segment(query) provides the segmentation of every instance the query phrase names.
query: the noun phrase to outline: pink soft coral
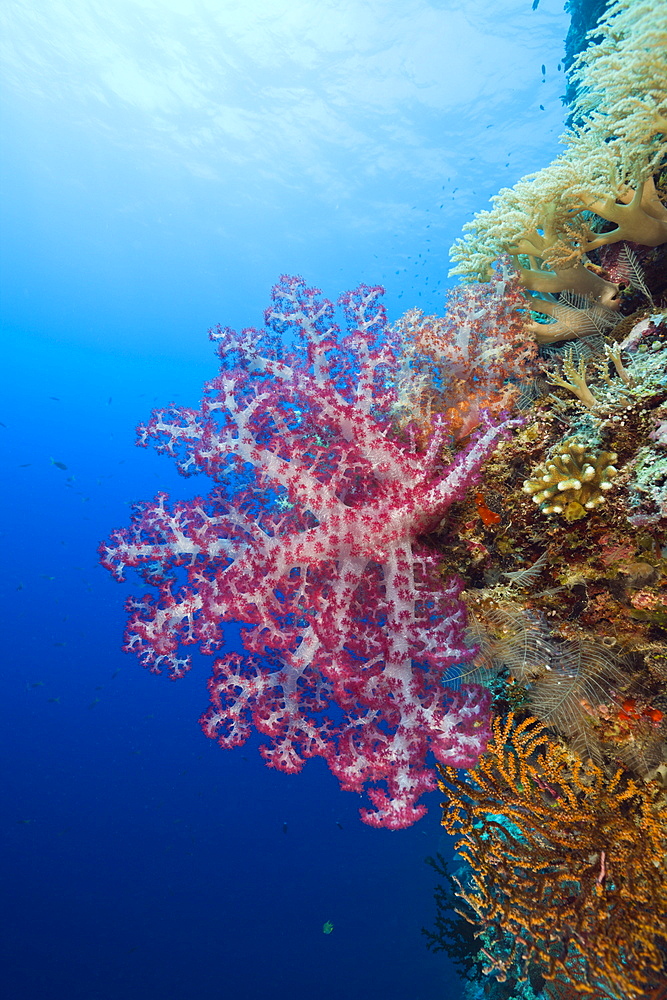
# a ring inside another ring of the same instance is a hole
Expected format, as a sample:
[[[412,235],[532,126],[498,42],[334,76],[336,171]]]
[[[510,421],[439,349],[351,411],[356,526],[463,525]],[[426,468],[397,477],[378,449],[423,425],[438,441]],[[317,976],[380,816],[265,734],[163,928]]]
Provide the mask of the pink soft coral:
[[[429,432],[434,415],[444,414],[450,433],[461,442],[489,415],[499,417],[513,407],[526,385],[536,373],[533,364],[537,351],[534,341],[526,334],[525,299],[516,278],[509,278],[499,269],[489,282],[462,286],[449,292],[443,316],[426,316],[418,309],[410,309],[393,326],[402,342],[401,404],[408,420]]]
[[[345,789],[361,792],[368,782],[385,782],[367,791],[374,808],[361,813],[370,825],[398,828],[412,824],[426,812],[418,797],[436,785],[426,759],[429,749],[441,762],[465,768],[474,765],[488,738],[489,693],[474,685],[453,692],[442,685],[443,672],[471,656],[463,641],[464,615],[459,581],[439,579],[437,556],[418,537],[439,523],[451,503],[462,497],[509,425],[486,423],[474,441],[445,468],[441,460],[443,428],[438,427],[423,453],[391,434],[396,350],[379,297],[382,289],[363,286],[341,298],[349,331],[343,338],[333,320],[333,306],[297,278],[283,278],[274,290],[264,331],[213,330],[222,364],[220,373],[207,387],[200,411],[178,408],[155,412],[139,439],[175,457],[183,475],[204,471],[216,484],[208,497],[169,506],[165,494],[136,510],[130,528],[118,530],[101,550],[103,564],[121,580],[126,567],[135,567],[160,590],[157,599],[132,600],[125,647],[153,670],[181,676],[190,663],[178,654],[179,646],[198,643],[207,654],[223,647],[222,622],[242,622],[245,654],[229,653],[215,662],[209,687],[213,704],[201,720],[204,731],[226,748],[244,743],[253,727],[269,739],[260,751],[270,765],[288,772],[299,771],[307,757],[322,755]]]

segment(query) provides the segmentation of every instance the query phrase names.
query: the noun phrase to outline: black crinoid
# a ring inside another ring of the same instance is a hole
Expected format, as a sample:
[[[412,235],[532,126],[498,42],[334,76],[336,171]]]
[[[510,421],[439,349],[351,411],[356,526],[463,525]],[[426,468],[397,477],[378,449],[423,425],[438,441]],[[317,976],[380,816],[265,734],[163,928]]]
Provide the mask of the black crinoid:
[[[525,706],[531,713],[558,732],[578,755],[601,763],[608,761],[620,764],[643,777],[663,762],[667,732],[663,713],[642,690],[640,657],[625,653],[610,638],[585,635],[565,638],[540,615],[509,602],[471,612],[469,638],[479,647],[474,663],[487,677],[504,672],[525,692]]]

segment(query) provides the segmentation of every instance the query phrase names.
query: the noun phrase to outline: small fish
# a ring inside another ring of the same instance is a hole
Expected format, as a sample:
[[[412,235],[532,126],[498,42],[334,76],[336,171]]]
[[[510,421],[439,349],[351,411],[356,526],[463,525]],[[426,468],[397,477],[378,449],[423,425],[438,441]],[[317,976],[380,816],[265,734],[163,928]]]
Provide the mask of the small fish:
[[[49,703],[53,703],[60,704],[60,698],[58,697],[54,697],[46,699]]]
[[[334,928],[334,924],[330,921],[326,921],[323,925],[322,929],[324,934],[331,934]]]
[[[88,710],[94,708],[96,704],[100,702],[100,698],[94,698],[88,706]]]
[[[7,425],[1,421],[0,422],[0,427],[7,428]]]
[[[542,64],[541,67],[541,71],[543,76],[547,75],[546,74],[546,71],[545,64]]]
[[[65,471],[68,469],[68,466],[62,462],[55,460],[51,457],[51,463],[59,469]]]
[[[540,110],[544,111],[545,110],[544,106],[540,104],[539,106]]]
[[[32,463],[23,463],[25,464],[21,464],[17,467],[22,468],[30,467]]]
[[[58,397],[50,396],[49,399],[56,401],[60,401],[60,398]]]
[[[342,830],[343,828],[343,826],[341,822],[340,821],[336,821],[336,824],[338,828]]]
[[[537,9],[539,4],[539,0],[533,0],[532,6],[532,10],[536,10]]]
[[[287,833],[288,827],[288,825],[285,821],[282,825],[282,831],[285,835]]]

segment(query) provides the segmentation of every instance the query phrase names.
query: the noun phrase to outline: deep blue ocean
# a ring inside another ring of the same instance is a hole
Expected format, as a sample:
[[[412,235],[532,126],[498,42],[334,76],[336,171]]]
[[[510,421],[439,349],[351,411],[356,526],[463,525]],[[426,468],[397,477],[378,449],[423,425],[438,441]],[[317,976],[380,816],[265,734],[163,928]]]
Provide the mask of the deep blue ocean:
[[[260,324],[272,285],[282,273],[301,274],[331,299],[360,282],[385,285],[390,320],[412,305],[433,312],[443,309],[449,247],[465,223],[498,190],[553,159],[564,124],[562,53],[568,21],[560,0],[461,0],[5,0],[0,17],[1,54],[2,442],[2,800],[0,988],[4,1000],[455,1000],[463,989],[446,955],[427,952],[421,927],[433,925],[435,876],[423,858],[453,850],[439,823],[438,794],[430,795],[428,817],[404,831],[374,830],[359,822],[359,797],[343,791],[319,759],[293,777],[266,768],[254,742],[225,753],[203,735],[196,721],[206,707],[210,659],[198,654],[193,670],[179,682],[151,674],[122,650],[125,599],[140,585],[116,583],[98,563],[97,545],[129,519],[129,505],[163,491],[182,499],[207,489],[204,477],[184,480],[167,458],[135,447],[135,427],[160,404],[196,405],[217,364],[206,330],[218,322],[238,328]]]

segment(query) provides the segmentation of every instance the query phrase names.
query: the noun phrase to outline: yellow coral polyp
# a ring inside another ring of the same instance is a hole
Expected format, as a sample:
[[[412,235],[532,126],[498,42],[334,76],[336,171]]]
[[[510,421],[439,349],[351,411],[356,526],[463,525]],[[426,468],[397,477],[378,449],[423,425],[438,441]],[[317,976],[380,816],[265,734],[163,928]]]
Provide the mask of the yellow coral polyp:
[[[541,509],[545,513],[562,514],[567,521],[571,522],[581,518],[604,502],[606,492],[611,489],[617,470],[613,464],[618,458],[616,453],[591,449],[574,436],[564,441],[545,467],[538,468],[533,477],[524,481],[523,491],[531,496],[534,503],[542,505]]]

